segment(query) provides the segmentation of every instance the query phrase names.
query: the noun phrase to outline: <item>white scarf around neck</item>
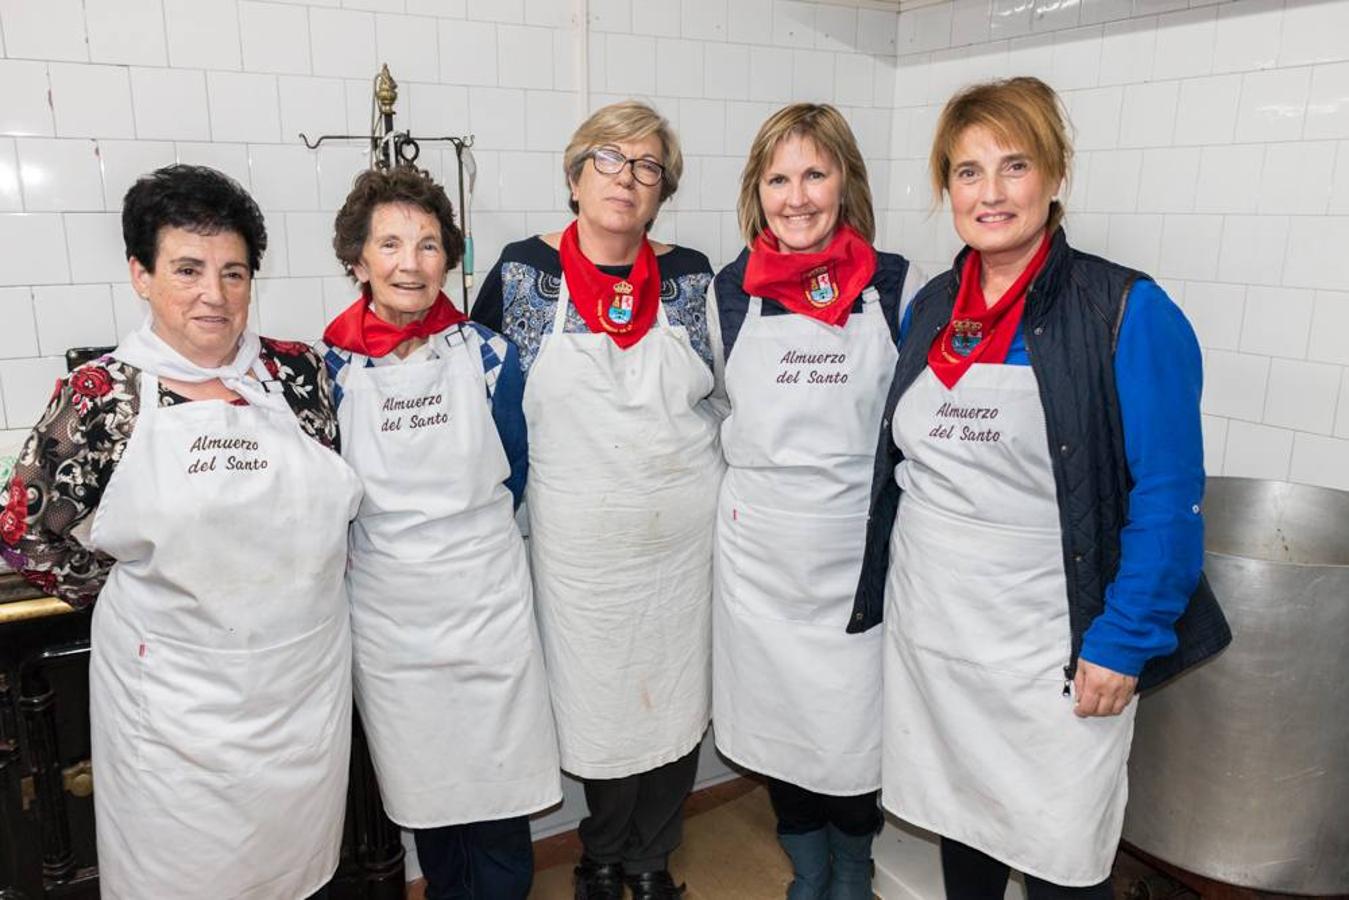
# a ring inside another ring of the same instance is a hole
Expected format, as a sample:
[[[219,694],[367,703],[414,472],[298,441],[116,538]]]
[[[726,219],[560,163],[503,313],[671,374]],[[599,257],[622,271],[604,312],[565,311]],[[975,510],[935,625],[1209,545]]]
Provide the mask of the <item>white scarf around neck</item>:
[[[247,329],[240,337],[236,354],[231,362],[219,367],[200,366],[182,355],[152,330],[152,317],[148,316],[140,327],[126,336],[112,352],[113,357],[158,377],[189,383],[202,383],[217,379],[228,389],[239,395],[251,404],[276,405],[280,395],[269,393],[260,378],[250,378],[248,373],[258,367],[261,341],[253,331]]]

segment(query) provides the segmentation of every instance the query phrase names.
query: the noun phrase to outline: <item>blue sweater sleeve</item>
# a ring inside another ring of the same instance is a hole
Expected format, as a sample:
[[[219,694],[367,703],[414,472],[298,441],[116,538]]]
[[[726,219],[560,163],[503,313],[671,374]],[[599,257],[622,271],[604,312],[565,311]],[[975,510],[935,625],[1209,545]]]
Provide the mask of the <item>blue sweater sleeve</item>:
[[[898,329],[898,339],[897,343],[902,343],[906,337],[911,326],[914,310],[914,303],[910,302],[904,311]]]
[[[1200,349],[1189,322],[1161,288],[1151,281],[1138,281],[1130,292],[1114,360],[1127,459],[1134,485],[1129,494],[1127,521],[1121,532],[1121,561],[1115,579],[1106,589],[1105,608],[1086,631],[1080,656],[1121,674],[1137,675],[1149,659],[1171,653],[1177,644],[1174,626],[1197,585],[1203,562],[1203,523],[1200,508],[1205,484],[1200,411],[1202,372]]]
[[[528,464],[527,428],[523,410],[524,380],[517,348],[507,339],[492,396],[492,416],[510,465],[510,473],[505,483],[512,494],[517,510],[522,500],[527,478]]]

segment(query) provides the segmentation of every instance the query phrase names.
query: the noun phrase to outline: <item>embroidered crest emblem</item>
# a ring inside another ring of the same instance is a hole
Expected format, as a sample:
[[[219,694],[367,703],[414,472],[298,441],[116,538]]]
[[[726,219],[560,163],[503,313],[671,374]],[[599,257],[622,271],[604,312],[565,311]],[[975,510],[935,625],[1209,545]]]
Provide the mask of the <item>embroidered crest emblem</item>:
[[[966,357],[975,349],[982,339],[982,326],[979,321],[970,319],[957,319],[952,322],[951,346],[953,350],[962,357]]]
[[[817,308],[826,306],[833,302],[838,296],[837,290],[827,267],[822,266],[807,272],[804,279],[806,299]]]
[[[614,286],[614,294],[607,307],[600,300],[600,307],[601,317],[605,325],[614,331],[625,331],[631,326],[634,316],[635,299],[633,295],[634,289],[628,281],[621,281]]]

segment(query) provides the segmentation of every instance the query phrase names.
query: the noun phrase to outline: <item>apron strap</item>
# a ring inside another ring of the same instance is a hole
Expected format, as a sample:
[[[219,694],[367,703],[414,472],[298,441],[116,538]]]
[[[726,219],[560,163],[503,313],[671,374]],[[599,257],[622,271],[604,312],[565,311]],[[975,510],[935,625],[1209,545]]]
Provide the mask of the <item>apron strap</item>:
[[[284,390],[281,381],[272,377],[266,368],[260,355],[251,366],[250,370],[255,379],[260,383],[266,393],[270,396],[283,396]]]
[[[138,415],[141,419],[157,411],[159,402],[159,377],[143,368],[140,373],[139,389],[138,393],[139,405]]]
[[[873,309],[879,307],[880,294],[874,286],[868,286],[862,291],[863,308],[858,314],[864,314]],[[748,301],[745,321],[760,318],[762,314],[762,299],[757,296],[750,296]]]
[[[559,293],[556,305],[552,333],[557,334],[565,332],[566,313],[570,302],[570,295],[564,273],[559,279]]]
[[[662,329],[669,329],[670,325],[664,303],[658,296],[657,301],[657,322]]]

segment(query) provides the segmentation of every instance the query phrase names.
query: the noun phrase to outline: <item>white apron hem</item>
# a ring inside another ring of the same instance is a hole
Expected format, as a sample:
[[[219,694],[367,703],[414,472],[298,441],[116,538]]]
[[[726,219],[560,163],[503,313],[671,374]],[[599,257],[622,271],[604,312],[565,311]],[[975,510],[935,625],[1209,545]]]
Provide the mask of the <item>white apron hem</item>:
[[[692,741],[680,743],[674,751],[648,757],[641,761],[623,761],[600,765],[569,766],[564,759],[561,768],[563,772],[577,778],[596,780],[612,780],[646,773],[681,759],[700,744],[710,724],[710,717]]]
[[[488,816],[466,817],[455,816],[444,820],[438,818],[422,822],[415,822],[405,817],[398,817],[388,812],[389,819],[401,828],[412,830],[428,829],[469,824],[478,822],[504,820],[538,813],[560,804],[564,798],[560,790],[551,800],[543,802],[531,802],[511,811],[493,812]]]
[[[1008,866],[1012,869],[1058,886],[1074,888],[1095,886],[1110,877],[1110,867],[1095,877],[1062,879],[1062,876],[1049,874],[1036,866],[1024,864],[1002,852],[997,851],[986,843],[962,834],[958,828],[945,828],[922,819],[905,814],[897,805],[887,804],[882,793],[882,806],[886,812],[916,827],[958,842],[974,849]]]
[[[764,766],[737,752],[734,748],[728,747],[718,734],[715,748],[723,756],[741,768],[796,786],[815,793],[827,796],[845,797],[858,796],[880,790],[881,784],[879,776],[871,787],[863,787],[856,789],[839,790],[836,786],[825,786],[811,779],[803,779],[772,766]]]

